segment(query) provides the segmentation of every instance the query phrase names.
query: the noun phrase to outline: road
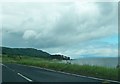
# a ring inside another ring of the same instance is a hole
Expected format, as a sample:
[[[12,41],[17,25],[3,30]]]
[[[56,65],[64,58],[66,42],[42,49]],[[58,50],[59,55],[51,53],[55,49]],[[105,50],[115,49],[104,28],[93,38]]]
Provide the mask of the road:
[[[69,74],[62,73],[53,71],[47,70],[40,68],[27,66],[16,64],[2,64],[2,81],[5,82],[103,82],[100,80],[95,79],[79,76],[77,76]]]

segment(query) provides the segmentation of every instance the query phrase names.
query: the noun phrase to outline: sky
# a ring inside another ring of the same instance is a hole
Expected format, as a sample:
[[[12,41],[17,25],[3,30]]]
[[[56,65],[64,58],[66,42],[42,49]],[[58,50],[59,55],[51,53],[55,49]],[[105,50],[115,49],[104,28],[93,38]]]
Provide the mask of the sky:
[[[0,7],[1,7],[0,14],[2,14],[2,31],[0,31],[0,36],[2,36],[2,44],[0,43],[2,46],[13,47],[27,47],[39,49],[43,50],[51,54],[62,54],[68,56],[72,58],[89,57],[117,57],[118,55],[118,3],[116,2],[48,2],[50,3],[44,2],[38,2],[40,3],[34,2],[30,3],[26,2],[19,3],[15,2],[6,2],[8,3],[3,3]]]

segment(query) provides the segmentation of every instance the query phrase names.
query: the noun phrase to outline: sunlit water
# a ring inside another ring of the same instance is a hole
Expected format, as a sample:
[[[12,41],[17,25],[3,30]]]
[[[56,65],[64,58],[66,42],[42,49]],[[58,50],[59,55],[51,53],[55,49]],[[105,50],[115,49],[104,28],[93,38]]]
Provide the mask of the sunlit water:
[[[71,60],[71,63],[74,64],[85,65],[83,64],[91,65],[102,66],[106,67],[110,67],[115,68],[118,64],[118,58],[116,57],[107,57],[105,58],[82,58]],[[63,61],[61,62],[65,62],[67,61]]]

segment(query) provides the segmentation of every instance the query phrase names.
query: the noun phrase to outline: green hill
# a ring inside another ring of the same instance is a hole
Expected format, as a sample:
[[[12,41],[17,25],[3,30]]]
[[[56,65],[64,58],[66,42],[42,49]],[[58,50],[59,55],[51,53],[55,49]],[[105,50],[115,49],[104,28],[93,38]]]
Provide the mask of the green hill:
[[[39,50],[32,48],[14,48],[2,47],[2,54],[9,55],[15,55],[28,56],[41,57],[50,57],[50,54],[41,50]]]
[[[46,58],[55,59],[64,60],[68,60],[71,58],[63,55],[52,55],[48,53],[41,50],[36,49],[32,48],[12,48],[4,47],[0,47],[1,50],[2,48],[2,53],[3,55],[14,56],[28,56],[35,57]]]

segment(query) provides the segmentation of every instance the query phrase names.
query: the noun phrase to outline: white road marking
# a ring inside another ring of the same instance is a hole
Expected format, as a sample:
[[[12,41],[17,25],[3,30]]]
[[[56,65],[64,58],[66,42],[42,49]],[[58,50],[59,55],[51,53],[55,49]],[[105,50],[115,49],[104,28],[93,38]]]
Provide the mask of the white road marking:
[[[20,73],[17,73],[17,74],[30,82],[32,82],[32,80],[27,77],[26,77]]]
[[[2,63],[3,66],[14,72],[16,71],[14,70],[3,64]]]
[[[18,75],[30,82],[33,82],[33,80],[31,80],[31,79],[26,77],[20,73],[17,73]],[[3,64],[2,63],[3,66],[14,72],[16,71],[14,70]]]

